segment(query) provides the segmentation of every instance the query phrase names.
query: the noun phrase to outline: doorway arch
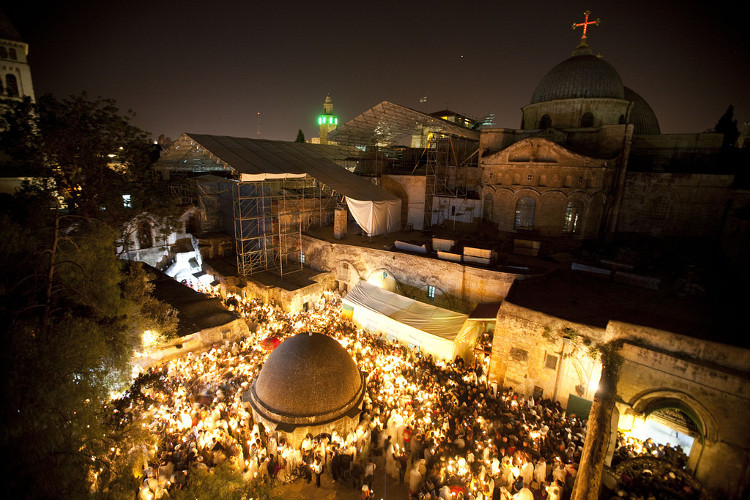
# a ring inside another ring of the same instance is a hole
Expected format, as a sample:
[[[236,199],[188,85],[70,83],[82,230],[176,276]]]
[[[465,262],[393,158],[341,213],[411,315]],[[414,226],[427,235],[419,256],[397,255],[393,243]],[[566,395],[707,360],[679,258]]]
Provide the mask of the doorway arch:
[[[692,473],[701,476],[698,472],[704,448],[719,440],[719,435],[717,422],[707,407],[691,395],[681,391],[665,389],[650,389],[639,393],[633,397],[620,408],[620,415],[616,425],[612,425],[612,440],[616,439],[619,429],[632,430],[638,423],[643,424],[648,421],[660,423],[677,432],[683,432],[694,438],[688,454],[687,470]],[[666,413],[673,421],[664,423]],[[608,455],[610,461],[614,449],[610,449]]]

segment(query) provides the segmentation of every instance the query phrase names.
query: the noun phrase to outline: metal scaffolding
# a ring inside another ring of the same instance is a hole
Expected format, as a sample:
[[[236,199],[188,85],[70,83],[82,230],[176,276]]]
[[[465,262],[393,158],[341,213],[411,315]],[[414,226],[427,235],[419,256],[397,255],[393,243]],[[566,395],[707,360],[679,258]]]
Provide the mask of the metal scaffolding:
[[[455,198],[466,198],[468,195],[466,175],[460,176],[457,172],[464,171],[457,167],[465,167],[476,166],[476,158],[477,146],[475,141],[447,136],[433,136],[430,140],[426,149],[425,178],[425,196],[424,229],[431,227],[434,212],[441,212],[440,208],[433,207],[434,196],[439,196]]]
[[[232,194],[237,265],[238,273],[245,277],[261,271],[272,270],[282,275],[301,270],[303,266],[301,255],[301,232],[313,225],[320,225],[332,216],[335,201],[332,193],[310,176],[302,178],[270,179],[255,181],[237,181],[233,183]]]

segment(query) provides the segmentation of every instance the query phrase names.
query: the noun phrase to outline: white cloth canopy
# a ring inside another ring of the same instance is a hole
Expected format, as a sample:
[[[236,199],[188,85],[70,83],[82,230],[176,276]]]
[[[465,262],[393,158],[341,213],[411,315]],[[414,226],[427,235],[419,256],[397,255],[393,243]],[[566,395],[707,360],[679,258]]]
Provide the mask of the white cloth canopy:
[[[396,231],[400,229],[401,221],[401,199],[398,198],[394,199],[377,201],[367,200],[356,200],[346,195],[346,202],[350,212],[356,221],[363,229],[369,237]]]
[[[461,339],[467,328],[467,315],[423,303],[385,290],[365,281],[360,281],[342,301],[353,308],[353,320],[363,328],[370,331],[380,331],[402,343],[417,347],[422,351],[444,359],[452,359],[455,354],[457,341]]]

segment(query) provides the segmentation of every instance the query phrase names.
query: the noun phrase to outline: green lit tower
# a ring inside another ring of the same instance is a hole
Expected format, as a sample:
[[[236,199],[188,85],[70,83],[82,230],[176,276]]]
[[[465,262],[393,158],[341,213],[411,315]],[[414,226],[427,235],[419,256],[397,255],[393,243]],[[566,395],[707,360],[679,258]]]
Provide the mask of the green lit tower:
[[[333,131],[337,127],[338,121],[337,116],[333,115],[332,112],[333,106],[330,94],[326,96],[323,106],[323,114],[319,115],[318,122],[320,129],[320,144],[329,144],[327,137],[329,132]]]

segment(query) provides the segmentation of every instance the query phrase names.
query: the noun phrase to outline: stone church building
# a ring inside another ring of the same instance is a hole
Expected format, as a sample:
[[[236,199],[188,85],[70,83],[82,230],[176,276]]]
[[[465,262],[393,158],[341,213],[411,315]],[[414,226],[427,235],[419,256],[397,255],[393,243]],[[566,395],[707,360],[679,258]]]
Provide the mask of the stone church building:
[[[723,146],[723,134],[661,134],[658,120],[647,102],[623,83],[615,68],[591,51],[584,38],[571,56],[550,70],[535,88],[530,103],[523,107],[522,128],[482,130],[479,147],[483,219],[505,232],[533,239],[568,237],[574,240],[610,239],[629,235],[746,241],[747,224],[737,214],[749,204],[750,194],[738,181],[737,160]],[[750,350],[723,344],[723,336],[741,327],[708,311],[704,300],[686,296],[678,302],[655,290],[660,285],[601,261],[599,269],[581,267],[538,280],[516,280],[498,311],[489,376],[497,385],[518,387],[519,392],[557,399],[570,409],[575,399],[593,400],[603,368],[594,347],[621,341],[618,353],[621,364],[610,430],[607,464],[611,462],[617,430],[629,431],[651,418],[694,438],[687,467],[706,488],[724,498],[739,498],[746,494],[750,467],[750,436],[741,416],[750,409]],[[735,247],[729,256],[743,270],[746,254]]]
[[[723,135],[715,133],[683,134],[661,134],[657,118],[649,104],[633,90],[625,86],[615,68],[594,54],[584,39],[568,58],[550,70],[537,85],[529,104],[524,106],[521,129],[484,129],[480,137],[479,154],[482,171],[481,192],[484,219],[496,224],[499,230],[550,236],[569,235],[574,238],[588,239],[620,233],[643,233],[655,236],[680,236],[717,238],[726,219],[739,204],[747,204],[748,194],[735,188],[732,168],[722,150]]]

